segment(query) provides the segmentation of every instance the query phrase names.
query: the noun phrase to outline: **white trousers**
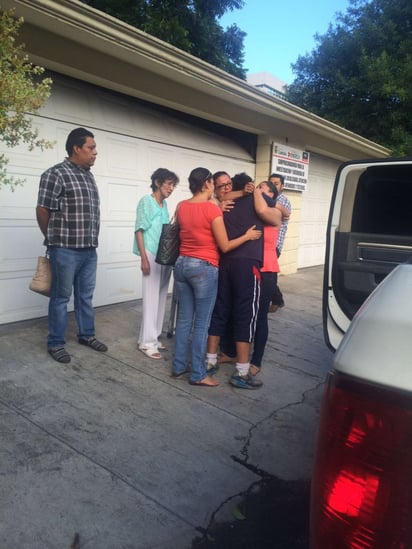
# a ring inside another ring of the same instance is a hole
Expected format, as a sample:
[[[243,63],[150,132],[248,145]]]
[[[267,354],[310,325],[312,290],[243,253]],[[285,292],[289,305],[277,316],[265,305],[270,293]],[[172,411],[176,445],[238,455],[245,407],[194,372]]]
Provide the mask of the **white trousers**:
[[[157,350],[158,346],[158,339],[162,332],[166,302],[168,289],[172,268],[168,266],[163,266],[156,263],[155,258],[150,252],[146,251],[147,256],[150,264],[150,274],[142,276],[142,314],[138,344],[139,348]]]

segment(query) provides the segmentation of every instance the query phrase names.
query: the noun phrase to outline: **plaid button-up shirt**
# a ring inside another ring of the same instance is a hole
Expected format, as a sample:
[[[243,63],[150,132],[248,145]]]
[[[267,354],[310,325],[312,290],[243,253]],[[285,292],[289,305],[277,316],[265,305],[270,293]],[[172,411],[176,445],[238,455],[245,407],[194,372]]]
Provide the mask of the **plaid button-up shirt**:
[[[277,249],[280,256],[283,247],[286,234],[288,226],[289,219],[282,221],[279,231],[277,242]],[[288,198],[281,192],[276,200],[287,209],[290,214],[291,210],[291,204]]]
[[[96,183],[91,172],[82,168],[66,158],[62,163],[55,165],[43,173],[40,180],[37,205],[50,210],[50,214],[45,245],[68,248],[80,248],[97,247],[100,222],[99,196]]]

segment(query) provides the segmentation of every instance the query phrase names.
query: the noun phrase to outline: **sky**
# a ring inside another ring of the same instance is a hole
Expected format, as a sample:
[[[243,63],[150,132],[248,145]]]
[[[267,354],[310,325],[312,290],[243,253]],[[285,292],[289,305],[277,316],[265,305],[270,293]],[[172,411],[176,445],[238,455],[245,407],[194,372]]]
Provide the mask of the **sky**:
[[[336,12],[346,13],[350,0],[295,0],[291,1],[283,0],[245,0],[245,6],[240,10],[228,11],[219,23],[225,28],[234,23],[247,34],[244,40],[244,49],[245,55],[244,66],[249,73],[268,72],[276,76],[281,80],[287,83],[291,83],[295,77],[289,64],[296,62],[299,56],[308,54],[317,46],[314,37],[316,33],[321,35],[326,33],[330,22],[334,24],[336,17]]]

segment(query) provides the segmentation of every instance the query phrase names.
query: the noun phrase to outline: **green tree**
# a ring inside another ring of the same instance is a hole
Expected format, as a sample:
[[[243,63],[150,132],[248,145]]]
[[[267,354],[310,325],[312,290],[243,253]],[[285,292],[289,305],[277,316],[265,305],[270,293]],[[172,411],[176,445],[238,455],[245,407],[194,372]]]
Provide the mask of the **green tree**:
[[[241,9],[244,5],[244,0],[90,0],[81,0],[86,4],[111,15],[170,44],[191,54],[242,79],[246,79],[246,72],[243,67],[244,57],[244,46],[243,41],[246,34],[234,24],[224,30],[218,21],[228,10]]]
[[[388,147],[397,155],[412,154],[412,119],[410,114],[412,109],[412,2],[408,0],[352,0],[346,14],[338,14],[336,24],[330,25],[326,35],[316,35],[317,46],[309,55],[301,56],[292,67],[296,77],[287,90],[287,100],[319,115],[363,136]]]
[[[13,10],[0,12],[0,140],[9,147],[14,147],[21,143],[27,144],[30,151],[35,147],[46,148],[52,147],[53,143],[39,138],[37,129],[33,128],[31,119],[27,115],[28,111],[33,114],[40,109],[50,94],[51,79],[47,78],[40,80],[40,75],[44,72],[43,68],[29,64],[27,55],[23,52],[24,46],[15,44],[18,32],[23,22],[22,18],[13,18]],[[4,185],[8,185],[13,189],[15,185],[22,184],[23,180],[14,178],[7,173],[8,158],[4,154],[0,154],[0,188]]]

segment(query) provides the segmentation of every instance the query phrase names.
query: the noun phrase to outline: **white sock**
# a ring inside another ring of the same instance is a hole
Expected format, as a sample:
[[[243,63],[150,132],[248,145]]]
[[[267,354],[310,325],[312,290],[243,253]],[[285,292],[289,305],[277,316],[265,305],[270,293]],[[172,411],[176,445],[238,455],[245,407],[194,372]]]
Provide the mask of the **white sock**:
[[[206,358],[206,363],[208,364],[212,364],[210,365],[215,366],[217,362],[217,353],[207,353]]]
[[[236,364],[236,368],[238,375],[243,376],[247,376],[248,374],[249,369],[250,365],[249,362],[245,363],[239,363],[237,362]]]

